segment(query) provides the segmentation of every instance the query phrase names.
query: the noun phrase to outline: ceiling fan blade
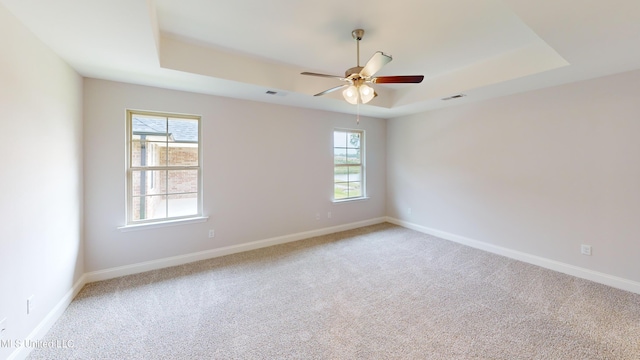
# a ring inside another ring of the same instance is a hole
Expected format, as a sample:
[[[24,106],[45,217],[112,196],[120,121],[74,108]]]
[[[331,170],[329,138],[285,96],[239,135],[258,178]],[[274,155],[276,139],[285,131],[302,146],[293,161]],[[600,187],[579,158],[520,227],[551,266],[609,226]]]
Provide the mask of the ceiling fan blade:
[[[421,83],[425,77],[422,75],[407,75],[405,76],[383,76],[372,79],[372,83]]]
[[[383,53],[383,52],[378,51],[370,58],[364,67],[360,72],[360,76],[364,78],[369,78],[379,71],[380,69],[392,60],[392,57]]]
[[[317,73],[307,72],[303,72],[300,74],[304,75],[320,77],[333,78],[343,80],[344,78],[340,76],[323,74]]]
[[[330,93],[349,86],[349,84],[345,84],[332,88],[328,89],[324,91],[314,95],[315,96],[321,96]]]

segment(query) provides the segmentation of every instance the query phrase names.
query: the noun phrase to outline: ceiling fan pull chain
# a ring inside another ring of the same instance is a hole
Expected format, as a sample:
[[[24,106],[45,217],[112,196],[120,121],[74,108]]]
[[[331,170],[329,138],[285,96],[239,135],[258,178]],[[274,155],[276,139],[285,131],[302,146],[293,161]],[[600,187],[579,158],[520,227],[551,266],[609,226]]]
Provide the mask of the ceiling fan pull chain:
[[[360,103],[359,101],[357,104],[357,118],[356,120],[358,126],[360,122],[359,112],[360,104]]]

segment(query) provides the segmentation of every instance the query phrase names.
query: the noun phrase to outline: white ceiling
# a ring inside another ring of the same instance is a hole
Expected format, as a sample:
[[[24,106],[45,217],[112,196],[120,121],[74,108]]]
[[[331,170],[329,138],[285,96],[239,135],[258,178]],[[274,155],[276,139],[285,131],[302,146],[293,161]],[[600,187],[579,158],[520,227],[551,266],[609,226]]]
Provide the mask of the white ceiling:
[[[317,109],[354,113],[357,109],[340,98],[339,91],[319,98],[311,95],[341,84],[338,80],[298,75],[302,71],[342,75],[345,70],[356,65],[356,44],[351,35],[352,29],[363,28],[366,32],[361,43],[361,64],[376,51],[383,51],[395,58],[378,75],[425,75],[424,83],[405,85],[374,85],[380,96],[360,108],[360,114],[386,118],[632,70],[640,68],[640,0],[455,0],[397,0],[393,1],[351,0],[296,1],[292,0],[55,0],[0,0],[2,4],[83,76]],[[464,98],[448,101],[440,99],[459,93],[467,94]],[[267,90],[279,91],[278,95],[266,95]]]

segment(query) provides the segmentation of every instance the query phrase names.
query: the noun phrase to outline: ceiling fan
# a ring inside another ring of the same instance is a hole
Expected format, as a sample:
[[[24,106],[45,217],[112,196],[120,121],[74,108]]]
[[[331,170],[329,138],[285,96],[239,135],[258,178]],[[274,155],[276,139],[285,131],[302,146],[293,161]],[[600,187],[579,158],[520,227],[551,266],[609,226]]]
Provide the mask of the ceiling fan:
[[[307,72],[302,72],[303,75],[332,78],[339,79],[348,83],[331,88],[314,95],[315,96],[321,96],[344,88],[343,95],[346,101],[352,104],[363,104],[367,103],[377,95],[373,89],[367,84],[376,83],[421,83],[424,77],[423,75],[383,76],[373,77],[381,68],[392,60],[392,57],[380,51],[376,52],[367,62],[364,67],[360,66],[360,54],[359,43],[362,39],[364,34],[364,29],[357,29],[352,31],[352,37],[357,41],[357,66],[346,70],[344,77],[339,76]]]

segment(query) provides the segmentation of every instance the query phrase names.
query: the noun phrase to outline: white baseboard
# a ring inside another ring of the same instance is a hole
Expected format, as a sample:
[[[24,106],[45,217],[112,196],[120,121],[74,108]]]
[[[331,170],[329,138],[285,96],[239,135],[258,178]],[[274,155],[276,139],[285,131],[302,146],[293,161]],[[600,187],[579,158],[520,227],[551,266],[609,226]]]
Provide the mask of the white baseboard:
[[[390,217],[386,217],[386,221],[391,223],[427,234],[482,250],[514,259],[570,275],[599,283],[634,293],[640,294],[640,283],[630,280],[591,270],[545,258],[518,251],[450,233],[430,228],[409,222]]]
[[[330,227],[298,233],[282,236],[236,245],[177,256],[155,260],[102,270],[86,273],[87,283],[115,278],[163,268],[181,265],[193,262],[242,252],[295,241],[352,229],[375,224],[386,222],[386,217],[376,218],[352,223]]]
[[[72,287],[27,337],[24,341],[32,341],[34,342],[43,338],[54,324],[64,312],[75,297],[86,283],[86,274],[83,274],[74,284]],[[17,348],[14,352],[9,355],[8,360],[18,360],[25,359],[34,348],[23,346]]]

